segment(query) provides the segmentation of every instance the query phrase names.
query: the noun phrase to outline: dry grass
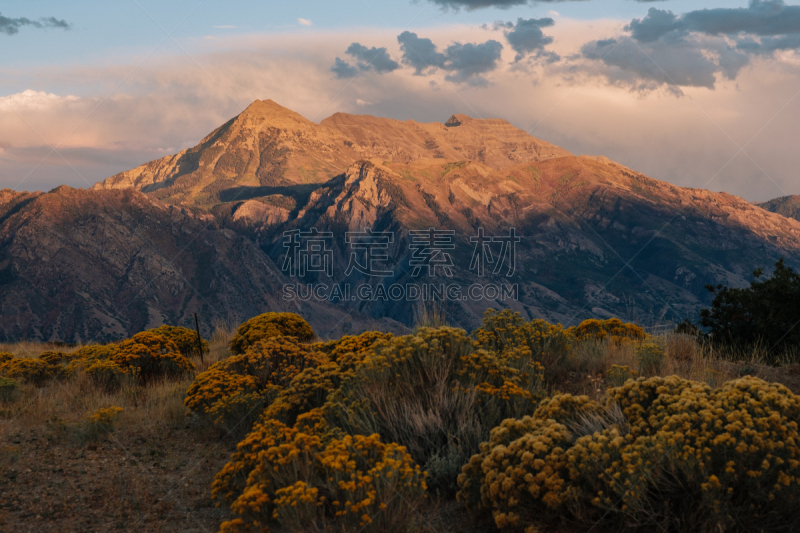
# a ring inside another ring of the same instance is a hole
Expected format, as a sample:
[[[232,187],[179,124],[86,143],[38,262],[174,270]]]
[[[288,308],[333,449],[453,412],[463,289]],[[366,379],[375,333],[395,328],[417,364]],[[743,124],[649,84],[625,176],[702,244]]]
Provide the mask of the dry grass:
[[[184,396],[194,376],[188,375],[179,380],[158,380],[142,386],[132,380],[113,393],[94,386],[86,376],[80,373],[68,380],[50,382],[40,389],[26,383],[12,402],[0,403],[0,531],[96,531],[119,530],[142,531],[215,531],[223,520],[230,518],[228,509],[214,507],[209,494],[214,474],[222,468],[236,444],[235,440],[189,426]],[[80,424],[87,414],[109,406],[123,407],[112,432],[98,442],[85,442],[79,438]],[[199,357],[192,358],[199,371],[230,355],[227,347],[234,328],[224,327],[216,330],[210,342],[210,352],[201,364]],[[45,350],[72,352],[80,348],[41,343],[0,344],[0,352],[9,352],[18,357],[36,357]]]

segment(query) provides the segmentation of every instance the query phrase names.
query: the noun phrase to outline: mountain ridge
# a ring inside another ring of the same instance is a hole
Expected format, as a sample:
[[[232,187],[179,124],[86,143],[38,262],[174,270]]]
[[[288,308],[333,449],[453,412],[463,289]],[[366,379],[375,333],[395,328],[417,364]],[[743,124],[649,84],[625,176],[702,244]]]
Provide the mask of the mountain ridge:
[[[477,325],[486,307],[512,308],[525,316],[569,324],[580,319],[618,317],[651,324],[672,323],[691,317],[711,302],[705,284],[747,285],[751,271],[785,257],[790,265],[800,265],[800,222],[723,192],[684,188],[656,180],[601,156],[578,156],[533,137],[502,120],[480,120],[456,113],[444,123],[425,123],[337,113],[317,124],[269,100],[256,102],[205,137],[197,146],[113,176],[89,190],[60,187],[47,193],[0,192],[0,338],[78,339],[123,337],[160,322],[187,325],[196,311],[206,333],[215,321],[232,322],[269,310],[299,310],[323,336],[377,328],[400,332],[412,325],[418,301],[366,298],[348,300],[310,297],[310,287],[365,285],[376,294],[390,286],[449,283],[465,286],[516,286],[516,297],[505,301],[483,298],[450,300],[445,304],[449,323],[470,329]],[[393,235],[385,248],[388,277],[379,280],[349,269],[352,251],[344,235],[366,230]],[[296,275],[287,269],[287,236],[329,232],[330,274],[313,272]],[[433,229],[451,231],[448,276],[437,270],[417,276],[413,267],[413,232]],[[514,269],[479,272],[472,268],[478,232],[501,238],[513,230],[518,237]]]

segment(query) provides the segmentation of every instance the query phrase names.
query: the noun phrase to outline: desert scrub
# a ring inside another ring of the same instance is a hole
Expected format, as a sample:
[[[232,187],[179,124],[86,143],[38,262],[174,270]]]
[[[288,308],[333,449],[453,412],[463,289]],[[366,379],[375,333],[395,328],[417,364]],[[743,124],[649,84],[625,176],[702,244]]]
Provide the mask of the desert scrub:
[[[246,433],[260,413],[262,406],[270,404],[293,379],[307,369],[327,363],[328,359],[325,354],[311,350],[308,346],[301,344],[293,337],[277,337],[258,341],[244,352],[214,364],[209,370],[198,375],[187,392],[185,405],[201,417],[226,432],[235,430]]]
[[[231,504],[231,510],[240,517],[222,524],[221,531],[240,532],[273,527],[279,530],[300,532],[317,530],[362,531],[410,531],[412,511],[425,496],[425,475],[400,445],[382,443],[378,436],[346,436],[325,441],[313,431],[307,433],[301,429],[287,427],[273,420],[265,430],[271,437],[260,439],[264,445],[256,457],[245,486]],[[237,467],[230,463],[215,479],[214,494],[219,497],[225,475]]]
[[[611,369],[606,374],[606,382],[612,387],[618,387],[623,385],[628,380],[638,377],[638,372],[630,369],[627,365],[612,365]]]
[[[85,346],[74,352],[73,351],[74,356],[73,361],[80,360],[86,361],[87,360],[104,360],[111,359],[118,348],[118,345],[114,344],[110,344],[108,345],[91,345]]]
[[[338,340],[315,343],[311,348],[315,350],[327,354],[330,361],[336,363],[344,371],[354,370],[356,366],[362,363],[366,356],[372,353],[372,349],[376,342],[390,339],[394,336],[390,333],[385,333],[373,331],[369,331],[356,336],[344,336]]]
[[[474,331],[472,335],[476,340],[479,347],[501,354],[508,350],[526,346],[530,349],[533,355],[540,361],[543,357],[549,360],[560,360],[570,352],[574,343],[572,335],[559,324],[554,325],[544,320],[538,319],[526,322],[519,313],[506,310],[499,312],[493,309],[488,309],[484,314],[482,327]]]
[[[20,359],[14,358],[0,365],[0,376],[18,380],[38,386],[42,386],[52,379],[64,376],[64,368],[60,366],[38,358],[24,358]]]
[[[660,374],[665,366],[667,357],[662,347],[654,343],[646,342],[636,347],[636,355],[639,372],[644,375],[651,376]]]
[[[92,385],[101,390],[111,393],[118,391],[126,381],[134,381],[138,379],[138,367],[123,367],[114,361],[106,359],[89,360],[77,360],[78,365],[71,365],[72,368],[79,368],[88,378]]]
[[[240,325],[230,343],[230,350],[232,354],[240,354],[258,341],[281,336],[292,336],[297,338],[302,342],[307,342],[314,338],[314,333],[310,325],[301,317],[293,313],[280,313],[268,312],[250,319]]]
[[[491,510],[499,528],[525,527],[548,517],[554,519],[563,514],[590,524],[601,518],[609,526],[639,530],[668,526],[669,531],[788,531],[800,528],[800,514],[795,503],[800,494],[800,453],[797,421],[800,414],[800,399],[784,387],[749,377],[731,381],[716,389],[674,376],[667,378],[639,378],[609,390],[604,405],[584,401],[581,416],[570,415],[560,406],[553,410],[554,403],[564,404],[563,394],[544,401],[531,418],[504,422],[464,468],[459,480],[459,498],[470,506]]]
[[[85,444],[98,442],[113,431],[115,422],[123,408],[115,406],[102,408],[87,414],[84,419],[74,427],[74,434],[78,441]]]
[[[488,435],[489,430],[505,418],[531,411],[542,397],[541,370],[527,347],[511,348],[502,356],[475,347],[474,342],[460,329],[444,327],[436,329],[420,327],[415,334],[380,341],[373,346],[373,352],[330,396],[325,408],[330,423],[348,433],[365,435],[378,434],[387,442],[397,442],[407,447],[410,455],[430,473],[430,486],[443,494],[455,492],[455,480],[460,467]]]
[[[184,357],[188,357],[200,355],[198,348],[198,341],[197,332],[183,327],[176,326],[162,325],[162,326],[146,331],[161,336],[173,342],[177,346],[178,350]],[[209,353],[209,345],[207,341],[201,339],[202,354]]]
[[[112,355],[112,360],[122,367],[135,369],[141,382],[146,383],[156,378],[164,377],[171,378],[179,378],[195,368],[193,363],[179,353],[177,345],[167,338],[148,332],[141,332],[128,339],[121,342]]]
[[[0,377],[0,402],[10,402],[16,399],[19,392],[19,384],[15,380],[8,378],[4,377]]]
[[[602,340],[608,339],[613,342],[634,341],[643,341],[647,336],[643,328],[633,323],[623,323],[619,319],[614,318],[605,320],[589,319],[585,320],[575,327],[567,328],[572,335],[579,340],[593,339]]]

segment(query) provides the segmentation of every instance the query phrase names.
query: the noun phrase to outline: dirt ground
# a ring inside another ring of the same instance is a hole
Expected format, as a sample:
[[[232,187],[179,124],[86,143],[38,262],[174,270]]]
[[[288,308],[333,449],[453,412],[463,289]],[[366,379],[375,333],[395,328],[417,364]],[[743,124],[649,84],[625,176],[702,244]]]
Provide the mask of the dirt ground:
[[[20,532],[83,532],[127,531],[158,532],[217,532],[221,522],[232,517],[227,507],[216,507],[211,499],[210,488],[214,475],[224,466],[236,442],[199,438],[196,429],[185,427],[160,431],[116,432],[101,444],[85,446],[65,440],[56,427],[11,435],[11,441],[0,444],[0,530]]]

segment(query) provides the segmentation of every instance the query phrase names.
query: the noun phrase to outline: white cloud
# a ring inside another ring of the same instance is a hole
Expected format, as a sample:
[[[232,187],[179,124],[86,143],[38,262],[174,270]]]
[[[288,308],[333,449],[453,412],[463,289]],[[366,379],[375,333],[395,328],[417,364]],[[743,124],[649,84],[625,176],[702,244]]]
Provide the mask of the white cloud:
[[[298,18],[297,20],[300,25],[306,26],[310,26],[314,23],[311,20],[302,18]]]
[[[215,25],[214,28],[221,29],[233,29],[238,27],[234,25],[233,25]]]
[[[79,98],[73,95],[61,96],[43,91],[37,91],[29,89],[22,92],[0,97],[0,105],[9,106],[16,111],[25,110],[39,110],[48,109],[62,104],[79,101]]]

